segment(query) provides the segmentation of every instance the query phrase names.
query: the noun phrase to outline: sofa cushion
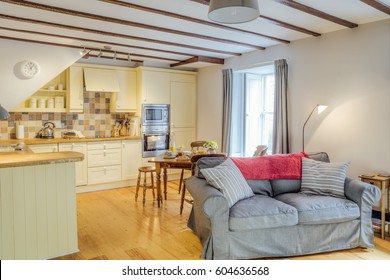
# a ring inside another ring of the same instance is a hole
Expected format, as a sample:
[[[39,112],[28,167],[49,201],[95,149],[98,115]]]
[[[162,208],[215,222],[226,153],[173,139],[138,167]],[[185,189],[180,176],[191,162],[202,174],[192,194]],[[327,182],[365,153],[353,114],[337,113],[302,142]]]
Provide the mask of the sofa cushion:
[[[256,195],[252,197],[238,202],[230,209],[229,226],[230,230],[235,231],[240,231],[258,229],[273,228],[290,226],[298,224],[298,214],[296,208],[270,197],[262,195]]]
[[[233,162],[229,158],[225,161],[217,166],[213,168],[206,168],[202,170],[202,173],[205,177],[208,183],[222,192],[226,198],[230,207],[240,200],[253,196],[254,194],[252,190],[245,179],[242,175],[240,171]]]
[[[196,163],[194,173],[196,174],[193,174],[199,178],[205,178],[202,173],[202,169],[207,168],[212,168],[217,166],[222,163],[226,160],[226,157],[203,157],[196,161]]]
[[[341,198],[345,198],[344,191],[344,185],[346,176],[346,172],[349,165],[349,163],[327,163],[305,158],[302,158],[302,173],[301,192],[308,194],[328,195]]]
[[[321,224],[338,223],[353,220],[360,217],[360,211],[358,205],[354,202],[347,199],[318,195],[310,195],[302,193],[287,193],[274,197],[278,200],[292,206],[298,210],[298,224]]]
[[[295,193],[300,191],[301,185],[301,180],[277,179],[273,180],[271,180],[272,189],[273,191],[273,195],[276,196],[283,193],[295,192]]]
[[[273,196],[273,192],[271,184],[272,183],[268,180],[247,180],[248,184],[251,188],[254,194],[259,194],[269,196]]]

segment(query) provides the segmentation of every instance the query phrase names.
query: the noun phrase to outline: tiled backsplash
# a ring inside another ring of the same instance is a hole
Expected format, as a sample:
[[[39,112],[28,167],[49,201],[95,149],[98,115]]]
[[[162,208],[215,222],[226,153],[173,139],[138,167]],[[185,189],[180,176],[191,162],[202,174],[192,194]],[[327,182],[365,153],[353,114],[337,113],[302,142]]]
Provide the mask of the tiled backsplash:
[[[0,135],[3,140],[16,138],[16,132],[15,128],[17,124],[24,125],[24,138],[35,138],[37,133],[47,121],[54,123],[55,127],[55,137],[58,138],[62,136],[60,132],[67,130],[72,129],[81,131],[86,137],[107,137],[111,136],[111,130],[116,120],[125,118],[128,114],[122,114],[110,113],[110,93],[86,92],[84,94],[84,113],[10,113],[10,116],[8,120],[0,120]]]

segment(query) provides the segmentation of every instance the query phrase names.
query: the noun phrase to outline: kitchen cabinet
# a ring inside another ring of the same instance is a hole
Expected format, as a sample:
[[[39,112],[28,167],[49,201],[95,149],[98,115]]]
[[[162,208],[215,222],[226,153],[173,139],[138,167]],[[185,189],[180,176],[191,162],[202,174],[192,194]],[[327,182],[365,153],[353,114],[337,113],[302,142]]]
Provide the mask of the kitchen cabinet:
[[[139,105],[137,109],[140,116],[141,106],[142,103],[153,104],[170,104],[170,76],[169,72],[155,68],[151,68],[137,67],[137,80],[138,78],[137,87],[137,97]]]
[[[29,148],[35,153],[46,153],[57,152],[58,150],[58,145],[56,144],[36,144],[34,145],[29,145]]]
[[[171,125],[173,128],[190,127],[195,127],[196,119],[195,120],[196,112],[196,86],[195,81],[190,82],[172,81],[171,82],[170,100],[171,108]]]
[[[137,103],[136,102],[137,78],[135,70],[115,70],[117,74],[119,82],[119,87],[120,91],[117,93],[113,93],[111,97],[111,112],[135,112]]]
[[[190,128],[176,128],[170,131],[174,134],[176,147],[183,146],[183,149],[187,151],[191,150],[190,143],[196,140],[195,132],[196,132],[194,127]]]
[[[70,66],[68,72],[68,91],[66,101],[67,112],[83,112],[84,100],[84,92],[83,71],[83,67],[79,66]]]
[[[133,179],[137,178],[138,174],[138,169],[142,164],[142,142],[138,140],[122,140],[122,180],[126,180]]]
[[[120,181],[122,176],[121,175],[121,141],[112,141],[102,142],[91,142],[87,144],[88,178],[88,184],[94,184],[111,182]]]
[[[84,79],[86,91],[101,92],[120,92],[118,77],[116,71],[112,69],[92,68],[84,67]]]
[[[59,152],[66,151],[72,151],[79,152],[84,154],[84,160],[75,163],[76,169],[76,186],[80,186],[87,185],[88,182],[87,177],[87,144],[83,142],[76,142],[74,143],[60,143],[58,144],[58,148]]]
[[[65,101],[67,93],[67,70],[65,70],[51,80],[31,96],[18,105],[18,106],[11,110],[11,112],[67,112],[65,107],[66,103]]]

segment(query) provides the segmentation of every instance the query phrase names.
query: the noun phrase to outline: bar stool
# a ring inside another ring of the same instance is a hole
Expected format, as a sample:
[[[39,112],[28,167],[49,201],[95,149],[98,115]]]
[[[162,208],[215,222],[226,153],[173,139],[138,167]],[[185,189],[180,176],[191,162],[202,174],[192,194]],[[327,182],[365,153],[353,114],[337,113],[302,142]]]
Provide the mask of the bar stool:
[[[153,197],[154,200],[155,198],[155,194],[154,190],[156,187],[154,184],[154,178],[153,174],[156,170],[155,171],[155,167],[149,166],[143,166],[138,168],[139,173],[138,175],[137,184],[136,188],[135,201],[137,201],[139,189],[141,185],[140,186],[141,178],[142,173],[144,177],[143,184],[143,205],[145,205],[145,201],[146,191],[148,189],[152,189]],[[147,185],[147,174],[150,173],[151,184],[149,185]]]

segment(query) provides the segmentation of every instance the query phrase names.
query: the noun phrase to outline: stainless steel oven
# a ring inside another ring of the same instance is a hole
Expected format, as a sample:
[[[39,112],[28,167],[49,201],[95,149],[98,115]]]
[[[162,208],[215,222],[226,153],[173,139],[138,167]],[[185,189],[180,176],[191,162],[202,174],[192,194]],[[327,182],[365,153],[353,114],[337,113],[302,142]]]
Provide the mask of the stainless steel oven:
[[[163,125],[167,124],[169,125],[170,120],[169,111],[170,109],[169,104],[142,104],[142,122],[144,126],[147,125]]]
[[[142,130],[142,138],[143,150],[142,155],[144,158],[151,157],[159,156],[169,149],[169,124],[164,125],[143,125]]]

